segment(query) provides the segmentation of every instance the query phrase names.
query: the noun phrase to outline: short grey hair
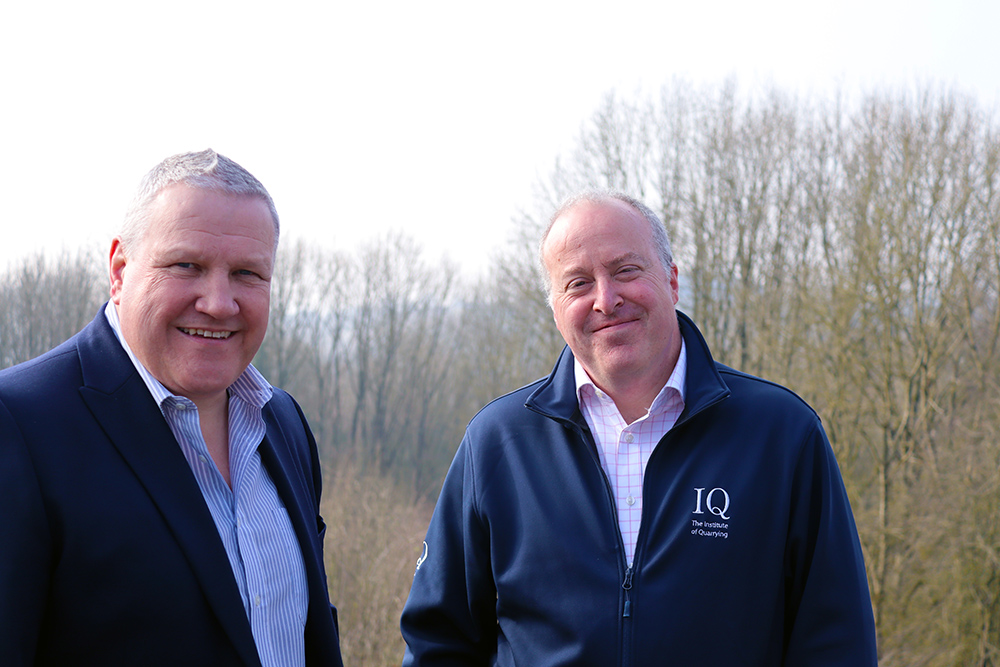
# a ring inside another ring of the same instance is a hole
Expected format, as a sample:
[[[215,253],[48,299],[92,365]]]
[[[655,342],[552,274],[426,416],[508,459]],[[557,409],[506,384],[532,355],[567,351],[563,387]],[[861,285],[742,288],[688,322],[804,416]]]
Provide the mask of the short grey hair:
[[[670,238],[663,223],[653,210],[637,199],[620,191],[605,189],[588,189],[573,195],[566,199],[552,215],[538,245],[537,260],[542,287],[551,308],[551,279],[544,259],[544,247],[550,232],[557,219],[570,210],[583,203],[591,203],[596,204],[612,202],[621,202],[639,212],[650,224],[653,240],[663,267],[669,272],[674,267]]]
[[[279,218],[272,198],[259,180],[234,161],[209,148],[203,151],[183,153],[166,158],[145,175],[127,211],[119,233],[123,250],[127,253],[140,242],[150,222],[150,209],[158,194],[163,190],[175,184],[182,183],[193,188],[217,191],[226,195],[257,198],[266,203],[274,224],[274,248],[276,252],[280,230]]]

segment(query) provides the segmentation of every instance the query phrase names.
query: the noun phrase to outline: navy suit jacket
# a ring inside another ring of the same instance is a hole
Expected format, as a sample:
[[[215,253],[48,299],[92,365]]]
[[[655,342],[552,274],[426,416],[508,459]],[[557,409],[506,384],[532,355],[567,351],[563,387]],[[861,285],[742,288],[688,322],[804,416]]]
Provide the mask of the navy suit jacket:
[[[39,358],[0,372],[0,662],[5,665],[212,666],[260,664],[250,627],[222,542],[195,478],[157,405],[109,326],[102,309],[92,323],[74,337]],[[330,607],[322,556],[323,524],[319,514],[321,475],[315,442],[298,405],[284,392],[277,389],[262,413],[268,427],[260,454],[286,508],[299,541],[306,568],[309,599],[305,638],[308,665],[342,665],[334,608]]]

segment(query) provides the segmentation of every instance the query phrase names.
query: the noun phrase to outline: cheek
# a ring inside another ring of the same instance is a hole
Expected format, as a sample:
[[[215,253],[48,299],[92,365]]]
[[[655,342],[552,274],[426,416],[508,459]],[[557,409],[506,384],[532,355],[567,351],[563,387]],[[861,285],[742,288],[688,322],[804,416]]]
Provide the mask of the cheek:
[[[240,308],[244,317],[252,326],[262,329],[266,328],[268,322],[269,312],[269,291],[252,291],[244,294],[240,302]]]
[[[578,302],[573,303],[557,305],[554,311],[554,317],[557,328],[565,339],[579,336],[584,327],[589,311],[584,305]]]
[[[151,302],[155,303],[156,290],[147,283],[134,280],[130,281],[126,280],[121,285],[117,291],[117,301],[122,317],[135,321],[148,319]]]
[[[188,297],[185,291],[178,285],[162,282],[154,282],[146,286],[147,288],[140,296],[143,310],[147,317],[154,318],[172,317],[182,311]]]

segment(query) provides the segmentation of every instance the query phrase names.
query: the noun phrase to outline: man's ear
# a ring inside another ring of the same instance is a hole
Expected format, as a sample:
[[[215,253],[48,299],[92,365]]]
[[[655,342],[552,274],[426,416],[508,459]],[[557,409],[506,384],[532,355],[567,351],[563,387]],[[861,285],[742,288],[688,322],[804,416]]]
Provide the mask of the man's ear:
[[[669,274],[669,282],[671,290],[671,294],[674,307],[679,302],[679,273],[676,264],[673,264],[670,269]]]
[[[111,300],[117,305],[119,304],[124,276],[125,267],[127,262],[120,237],[115,237],[112,242],[109,260],[109,272]]]

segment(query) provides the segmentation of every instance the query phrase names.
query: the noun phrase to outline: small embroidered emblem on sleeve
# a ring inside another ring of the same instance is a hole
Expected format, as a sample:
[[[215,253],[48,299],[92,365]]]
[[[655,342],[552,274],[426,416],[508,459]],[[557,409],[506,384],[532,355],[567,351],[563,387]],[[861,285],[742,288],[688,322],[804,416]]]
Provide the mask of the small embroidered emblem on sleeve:
[[[428,546],[425,540],[423,543],[423,551],[421,555],[417,560],[415,573],[419,570],[421,566],[426,559],[428,555]]]

